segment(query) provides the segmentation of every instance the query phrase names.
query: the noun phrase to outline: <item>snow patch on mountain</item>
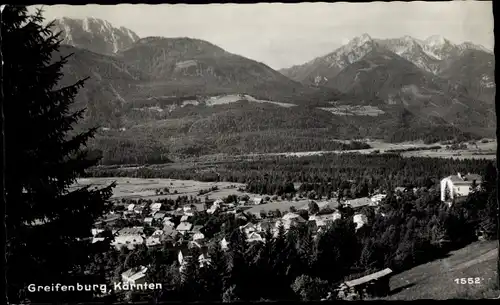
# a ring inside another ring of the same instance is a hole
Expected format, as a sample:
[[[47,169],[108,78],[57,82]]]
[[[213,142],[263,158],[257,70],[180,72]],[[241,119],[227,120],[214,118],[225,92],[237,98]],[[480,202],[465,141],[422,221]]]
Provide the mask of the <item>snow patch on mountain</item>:
[[[97,53],[106,54],[114,54],[121,50],[128,48],[140,38],[132,31],[123,27],[117,28],[107,21],[92,17],[88,17],[83,19],[75,19],[65,17],[55,20],[54,29],[62,32],[64,38],[62,44],[68,44],[73,46],[87,49]]]

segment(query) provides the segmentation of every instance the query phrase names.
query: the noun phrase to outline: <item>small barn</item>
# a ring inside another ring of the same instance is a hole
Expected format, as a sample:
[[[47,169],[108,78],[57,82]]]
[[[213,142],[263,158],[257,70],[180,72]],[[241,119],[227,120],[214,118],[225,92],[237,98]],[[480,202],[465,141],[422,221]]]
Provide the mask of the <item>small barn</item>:
[[[353,293],[357,294],[362,299],[366,297],[381,297],[385,296],[389,293],[390,289],[389,282],[390,275],[393,273],[391,269],[387,268],[386,269],[373,273],[351,281],[347,281],[341,285],[340,290],[340,294],[345,295],[349,295]]]

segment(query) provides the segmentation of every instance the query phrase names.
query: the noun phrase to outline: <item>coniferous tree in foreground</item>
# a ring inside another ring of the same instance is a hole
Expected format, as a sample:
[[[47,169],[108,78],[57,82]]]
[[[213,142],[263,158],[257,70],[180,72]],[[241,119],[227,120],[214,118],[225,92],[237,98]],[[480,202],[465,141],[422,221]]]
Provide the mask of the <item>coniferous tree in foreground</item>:
[[[60,42],[57,36],[50,31],[50,25],[44,26],[41,11],[30,16],[25,7],[8,5],[3,12],[1,30],[5,79],[4,84],[4,103],[6,134],[6,196],[7,200],[6,215],[7,237],[6,243],[8,296],[11,303],[18,303],[26,298],[35,301],[91,298],[93,293],[61,292],[47,292],[33,293],[27,290],[29,284],[39,285],[89,283],[93,282],[84,272],[93,251],[87,237],[91,236],[91,228],[96,219],[107,210],[112,185],[96,191],[86,188],[70,189],[75,179],[96,162],[88,157],[82,147],[94,133],[94,129],[81,134],[71,135],[72,126],[81,118],[83,110],[71,114],[70,107],[78,91],[83,85],[83,80],[69,87],[58,88],[57,85],[62,76],[61,70],[67,58],[52,57],[57,53]]]

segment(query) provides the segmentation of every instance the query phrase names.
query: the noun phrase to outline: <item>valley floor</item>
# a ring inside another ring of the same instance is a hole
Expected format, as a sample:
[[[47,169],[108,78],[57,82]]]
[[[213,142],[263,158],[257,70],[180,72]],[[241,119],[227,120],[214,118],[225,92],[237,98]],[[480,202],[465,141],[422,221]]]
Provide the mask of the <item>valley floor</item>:
[[[445,158],[468,159],[485,159],[492,160],[496,159],[497,142],[494,139],[487,143],[478,143],[477,147],[469,144],[466,149],[460,149],[452,150],[446,149],[446,145],[436,144],[425,144],[420,141],[401,143],[389,143],[374,140],[376,141],[365,141],[372,147],[368,149],[352,150],[313,151],[293,152],[254,154],[241,155],[238,157],[249,158],[263,156],[287,156],[302,157],[338,153],[359,153],[363,154],[399,152],[403,157],[422,157]],[[215,156],[204,156],[205,160]],[[435,146],[442,146],[436,150]],[[414,149],[413,151],[403,151]]]

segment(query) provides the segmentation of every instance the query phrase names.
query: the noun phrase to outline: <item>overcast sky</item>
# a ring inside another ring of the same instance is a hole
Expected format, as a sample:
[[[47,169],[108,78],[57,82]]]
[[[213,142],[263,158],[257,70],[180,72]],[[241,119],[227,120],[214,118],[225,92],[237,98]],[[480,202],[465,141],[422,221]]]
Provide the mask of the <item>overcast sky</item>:
[[[468,41],[493,49],[494,40],[493,31],[493,17],[491,1],[419,2],[325,3],[278,4],[221,4],[199,5],[176,4],[150,5],[140,4],[71,6],[67,5],[44,6],[46,19],[51,19],[62,17],[78,18],[91,17],[105,19],[117,27],[124,26],[134,31],[141,37],[153,36],[198,38],[209,41],[232,53],[238,54],[264,63],[276,69],[304,63],[318,56],[327,54],[356,36],[367,33],[374,38],[393,38],[409,35],[419,39],[424,39],[432,35],[440,35],[456,43]]]

